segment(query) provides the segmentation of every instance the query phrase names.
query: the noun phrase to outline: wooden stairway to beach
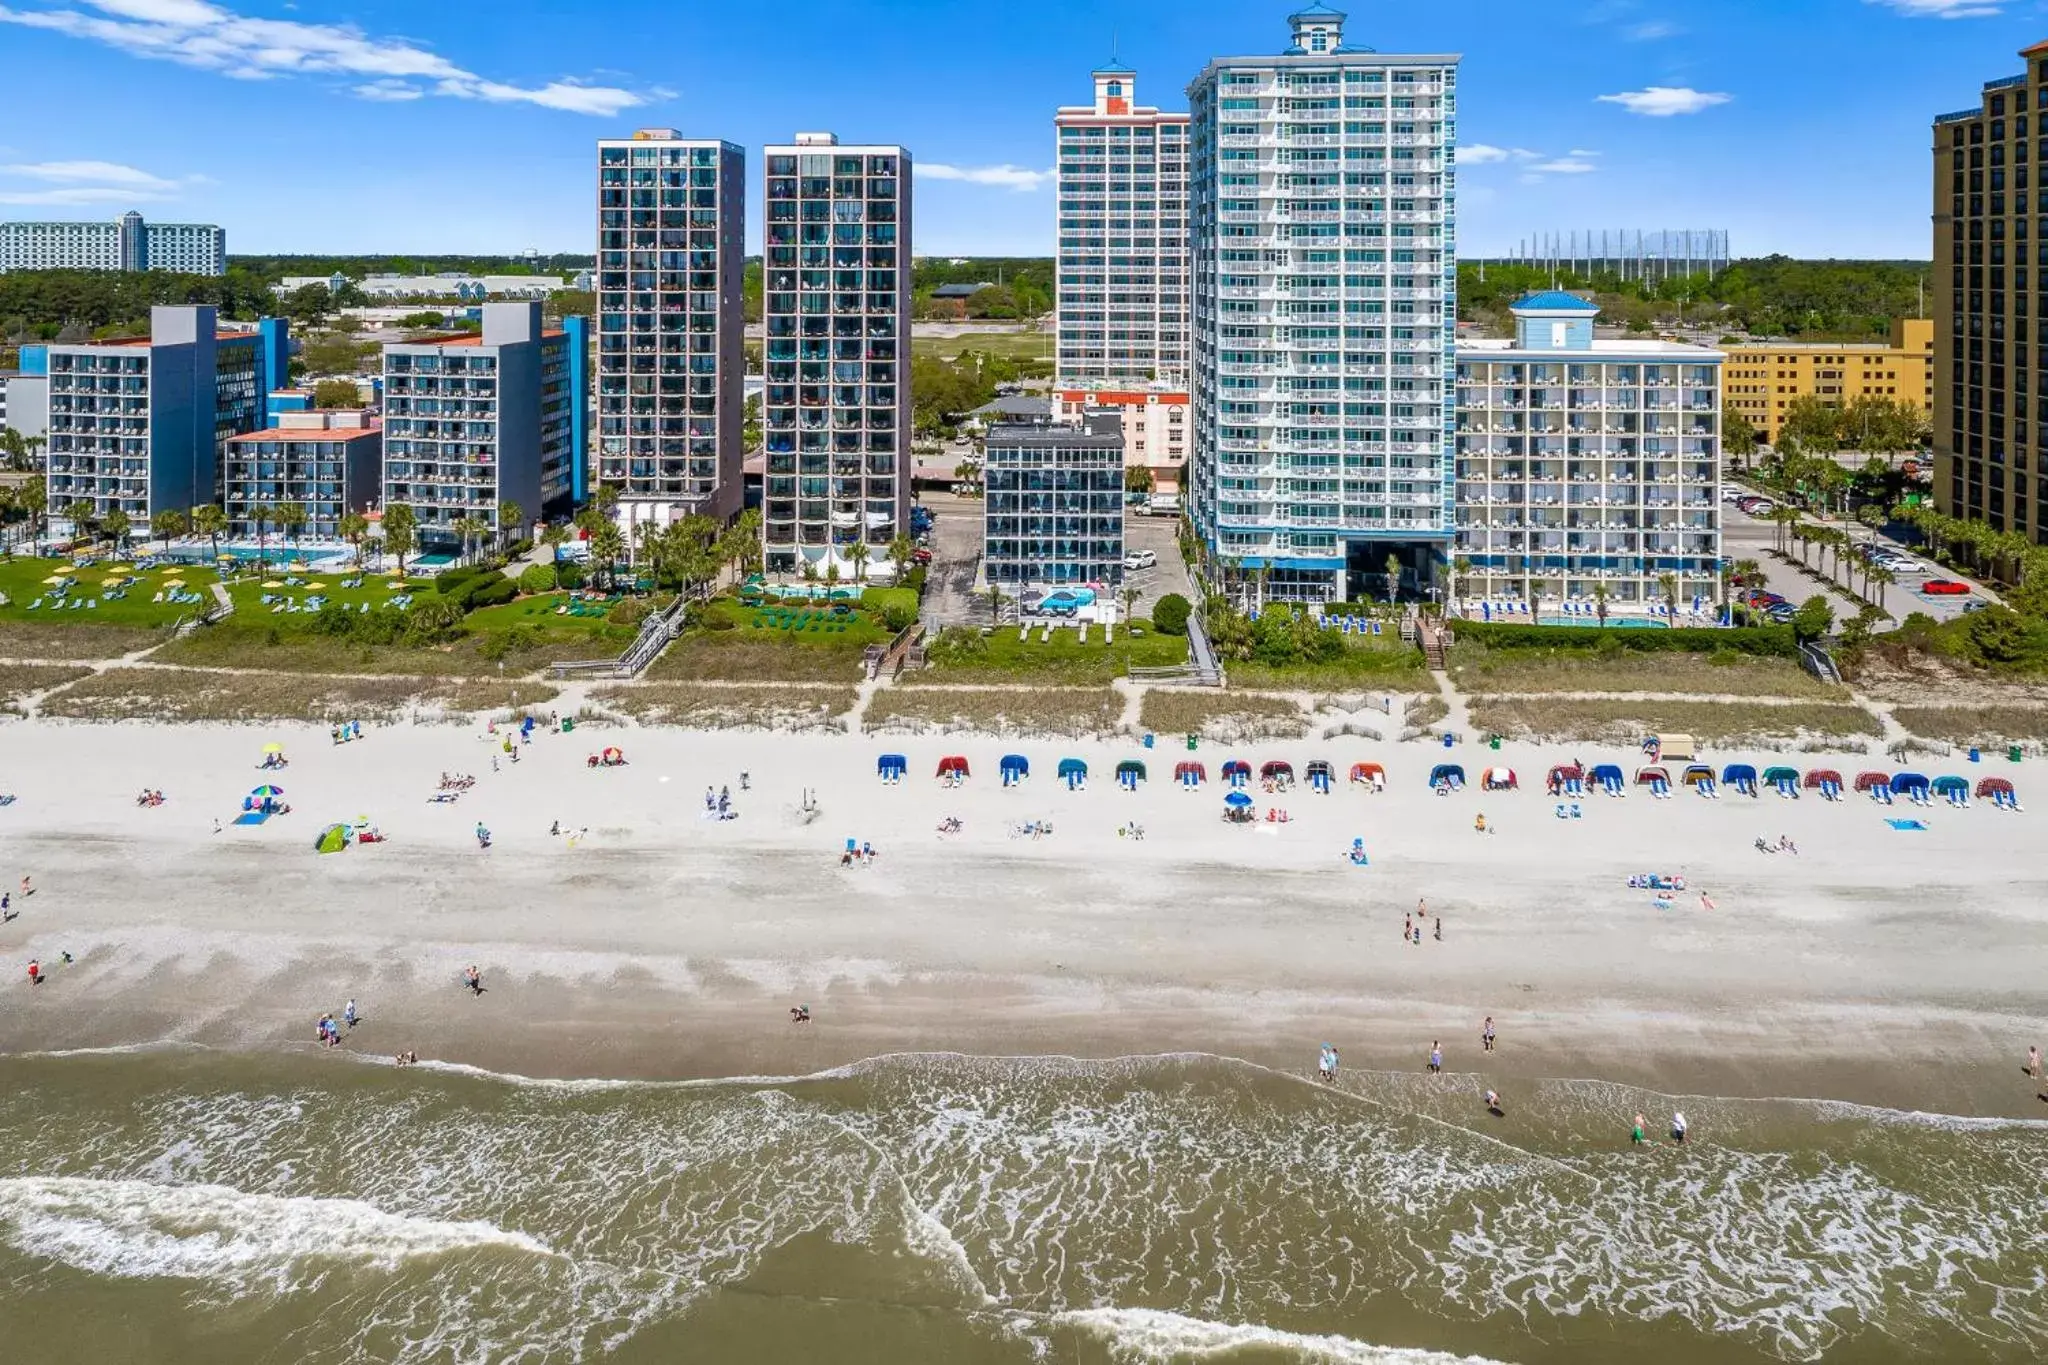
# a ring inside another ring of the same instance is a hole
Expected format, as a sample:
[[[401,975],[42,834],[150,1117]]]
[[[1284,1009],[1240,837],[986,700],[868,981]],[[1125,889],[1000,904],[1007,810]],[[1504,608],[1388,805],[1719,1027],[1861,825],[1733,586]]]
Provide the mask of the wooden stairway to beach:
[[[1418,636],[1428,668],[1434,672],[1442,672],[1447,668],[1443,632],[1439,627],[1425,619],[1417,619]]]

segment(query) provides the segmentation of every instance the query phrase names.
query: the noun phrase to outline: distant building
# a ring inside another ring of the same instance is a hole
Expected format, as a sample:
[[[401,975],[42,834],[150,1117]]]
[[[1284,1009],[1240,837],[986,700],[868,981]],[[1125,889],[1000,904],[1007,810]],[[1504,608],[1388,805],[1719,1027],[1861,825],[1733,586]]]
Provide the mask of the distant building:
[[[269,428],[233,437],[227,442],[223,478],[223,501],[231,536],[254,539],[261,529],[280,530],[272,514],[260,528],[254,513],[288,502],[304,505],[310,519],[298,533],[307,539],[334,541],[341,537],[340,520],[346,513],[366,511],[377,502],[380,486],[382,433],[375,418],[359,409],[281,412]]]
[[[1054,394],[1059,418],[1076,421],[1090,411],[1110,410],[1120,414],[1125,442],[1125,469],[1145,469],[1151,477],[1151,491],[1165,495],[1184,491],[1191,439],[1189,394],[1184,390],[1157,383],[1136,389],[1060,389]]]
[[[1110,587],[1122,582],[1124,546],[1124,440],[1116,414],[1091,414],[1081,423],[1006,423],[989,429],[984,467],[984,572],[988,583],[1009,587],[1095,584]]]
[[[148,338],[46,347],[38,359],[48,371],[47,486],[49,508],[56,512],[76,500],[91,503],[95,518],[122,510],[139,533],[159,510],[183,511],[220,500],[220,462],[227,440],[263,424],[265,395],[285,376],[289,347],[288,331],[283,319],[267,319],[247,329],[230,330],[218,324],[212,305],[153,307]]]
[[[461,272],[445,272],[427,275],[372,274],[355,281],[338,272],[328,276],[287,276],[271,287],[280,297],[310,286],[322,286],[334,293],[351,284],[371,298],[413,298],[478,303],[493,299],[546,299],[552,294],[572,287],[563,277],[545,274],[505,275],[474,275]]]
[[[411,505],[422,541],[443,549],[460,541],[454,522],[470,516],[485,524],[487,540],[516,535],[520,527],[500,525],[500,503],[518,503],[522,525],[541,515],[568,511],[586,439],[585,405],[579,399],[587,366],[587,328],[584,318],[567,319],[562,330],[544,330],[538,302],[485,304],[481,333],[386,344],[383,355],[383,503]]]
[[[650,128],[597,143],[597,474],[617,495],[620,522],[663,524],[701,513],[723,522],[739,512],[742,503],[744,327],[746,153],[730,141],[686,138],[673,129]]]
[[[842,145],[829,133],[799,133],[793,143],[765,147],[765,262],[764,553],[770,571],[851,569],[856,560],[880,561],[890,540],[906,529],[911,486],[910,301],[913,179],[911,156],[898,145]]]
[[[47,345],[35,344],[20,348],[20,369],[8,373],[0,385],[0,400],[4,400],[5,412],[0,418],[0,429],[12,430],[24,437],[46,436],[48,425],[48,402]]]
[[[1575,603],[1590,614],[1599,588],[1616,611],[1639,610],[1662,601],[1661,576],[1674,576],[1681,604],[1719,597],[1720,351],[1657,340],[1594,340],[1596,305],[1565,292],[1528,295],[1513,306],[1515,340],[1461,340],[1457,351],[1456,556],[1468,562],[1454,587],[1470,615],[1483,614],[1474,601]]]
[[[1894,319],[1889,343],[1760,341],[1728,344],[1723,372],[1723,411],[1746,417],[1763,443],[1775,444],[1793,400],[1814,396],[1830,407],[1844,408],[1861,397],[1881,397],[1909,405],[1931,415],[1934,396],[1934,322],[1930,319]]]
[[[2048,310],[2028,283],[2028,269],[2043,269],[2027,246],[2035,193],[2028,188],[2029,151],[2039,152],[2040,119],[2048,115],[2048,41],[2021,50],[2022,72],[1985,82],[1970,108],[1939,115],[1933,121],[1933,260],[1929,310],[1935,321],[1933,416],[1933,499],[1942,514],[1985,522],[1993,531],[2015,533],[2036,544],[2048,544],[2048,413],[2037,407],[2048,393],[2048,354],[2036,329]],[[2030,170],[2037,179],[2043,172],[2038,154]],[[2048,235],[2036,230],[2036,251]]]
[[[155,270],[220,277],[226,269],[225,232],[218,225],[146,222],[138,212],[132,211],[113,221],[0,221],[0,272],[55,269],[123,271]]]
[[[996,287],[991,281],[979,283],[953,283],[937,285],[932,291],[931,296],[935,299],[962,300],[968,299],[985,290]]]
[[[1189,366],[1188,137],[1190,116],[1136,103],[1136,72],[1113,61],[1092,73],[1093,99],[1091,105],[1062,107],[1056,112],[1058,192],[1057,303],[1058,320],[1057,379],[1060,388],[1137,388],[1156,381],[1184,389]]]

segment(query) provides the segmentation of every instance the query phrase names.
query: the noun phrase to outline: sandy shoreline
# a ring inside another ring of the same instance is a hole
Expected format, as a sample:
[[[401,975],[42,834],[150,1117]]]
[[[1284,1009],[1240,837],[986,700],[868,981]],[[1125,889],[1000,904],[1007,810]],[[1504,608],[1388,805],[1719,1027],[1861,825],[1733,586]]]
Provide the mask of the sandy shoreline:
[[[31,873],[41,890],[0,934],[0,1037],[12,1052],[179,1040],[219,1048],[312,1049],[312,1019],[355,996],[368,1020],[350,1047],[385,1056],[398,1049],[523,1075],[669,1078],[805,1072],[903,1050],[1092,1056],[1205,1050],[1299,1071],[1327,1037],[1354,1069],[1418,1070],[1436,1038],[1452,1071],[1483,1070],[1505,1090],[1536,1077],[1596,1077],[1679,1093],[1833,1098],[1930,1112],[2037,1117],[2048,1111],[2018,1069],[2048,1007],[2048,871],[2026,856],[2033,815],[1934,809],[1926,833],[1895,833],[1865,801],[1586,799],[1582,821],[1556,821],[1539,786],[1555,751],[1455,752],[1473,778],[1491,761],[1518,767],[1522,792],[1431,798],[1424,778],[1443,750],[1351,740],[1201,748],[1213,780],[1226,757],[1384,762],[1390,791],[1257,798],[1294,816],[1285,826],[1226,827],[1217,784],[1186,794],[1167,781],[1181,748],[621,730],[541,737],[493,775],[487,738],[462,727],[391,728],[335,749],[323,729],[10,723],[0,728],[0,786],[20,799],[0,812],[0,886]],[[263,827],[212,832],[265,777],[283,785],[295,811]],[[310,846],[321,825],[363,814],[393,842],[318,858]],[[1685,874],[1691,890],[1663,910],[1625,880],[1645,871]],[[1419,896],[1444,918],[1445,941],[1398,941]],[[478,786],[452,807],[426,803],[442,770],[477,772]],[[1057,789],[1051,772],[1065,754],[1087,758],[1095,781],[1081,794]],[[701,819],[705,784],[733,786],[740,820]],[[996,757],[1026,752],[1035,774],[1022,790],[998,787]],[[946,791],[930,778],[940,754],[972,759],[970,784]],[[1133,796],[1108,778],[1128,755],[1146,759],[1153,779]],[[836,852],[849,836],[878,846],[874,867],[841,870]],[[874,779],[882,749],[908,754],[911,776],[894,788]],[[255,769],[263,741],[288,744],[294,763],[278,775]],[[583,756],[611,742],[627,748],[629,767],[590,771]],[[467,962],[482,964],[490,993],[474,1000],[456,982]],[[1801,855],[1758,855],[1749,841],[1785,833]],[[77,957],[31,992],[24,965]],[[1010,824],[1050,818],[1051,839],[1011,839]],[[1503,1051],[1484,1059],[1476,1035],[1493,1014]],[[590,834],[575,847],[546,833],[553,819]],[[1373,865],[1354,869],[1340,855],[1362,836]],[[144,784],[167,791],[163,809],[133,806]],[[796,814],[806,786],[824,810],[812,824]],[[469,831],[481,819],[498,843],[479,853]],[[817,1022],[794,1029],[785,1011],[809,1003]],[[1115,833],[1132,818],[1147,827],[1141,844]],[[960,836],[933,832],[947,814],[967,822]]]

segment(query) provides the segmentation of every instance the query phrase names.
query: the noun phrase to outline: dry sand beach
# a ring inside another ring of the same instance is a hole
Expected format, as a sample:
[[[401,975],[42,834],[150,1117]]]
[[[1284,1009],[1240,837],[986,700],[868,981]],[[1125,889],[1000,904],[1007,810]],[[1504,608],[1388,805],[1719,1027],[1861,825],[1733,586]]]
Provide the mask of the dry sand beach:
[[[384,727],[339,747],[320,729],[26,723],[1,730],[0,886],[37,885],[4,931],[0,1218],[29,1323],[61,1323],[87,1284],[127,1275],[126,1322],[167,1332],[144,1357],[186,1360],[282,1336],[306,1359],[662,1357],[683,1345],[811,1352],[858,1337],[845,1359],[1192,1359],[1243,1347],[1288,1360],[1426,1360],[1439,1350],[1500,1360],[2029,1359],[2048,1318],[2038,1194],[2048,1109],[2020,1067],[2043,1013],[2048,861],[2031,854],[2033,814],[1933,808],[1923,832],[1895,832],[1865,799],[1582,797],[1583,819],[1556,820],[1542,774],[1561,757],[1637,765],[1635,754],[1337,741],[1200,747],[1210,784],[1180,791],[1174,746],[605,729],[541,735],[492,773],[494,739],[464,726]],[[1389,789],[1254,795],[1288,822],[1226,825],[1218,774],[1226,758],[1383,762]],[[1522,791],[1431,796],[1425,775],[1442,760],[1516,767]],[[247,790],[271,779],[295,809],[257,829],[228,825]],[[300,1238],[363,1239],[370,1263],[316,1275]],[[1691,1117],[1685,1152],[1630,1153],[1633,1112],[1659,1137],[1674,1107]],[[390,841],[318,857],[313,836],[362,815]],[[366,1020],[336,1053],[314,1045],[314,1019],[355,998]],[[261,1310],[176,1329],[199,1290]],[[112,1327],[73,1335],[52,1360],[133,1346]],[[162,1178],[216,1189],[220,1207],[163,1207]],[[1669,909],[1627,879],[1650,871],[1687,879]],[[1090,763],[1087,790],[1064,791],[1052,774],[1068,754]],[[443,771],[479,779],[455,804],[429,803]],[[1311,1083],[1322,1041],[1342,1051],[1338,1087]],[[704,819],[705,788],[731,787],[738,820]],[[996,760],[1024,752],[1034,775],[1006,791]],[[931,776],[950,752],[974,765],[959,789]],[[1151,780],[1127,794],[1110,774],[1135,755]],[[881,751],[909,758],[900,786],[876,780]],[[873,843],[873,866],[841,867],[846,839]],[[519,1269],[524,1239],[569,1262]],[[1431,917],[1419,946],[1400,937],[1422,897]],[[267,741],[287,745],[288,769],[256,768]],[[703,1084],[591,1089],[575,1079]],[[758,1306],[794,1294],[771,1329]],[[617,743],[626,767],[585,766]],[[1421,1074],[1438,1039],[1448,1075]]]

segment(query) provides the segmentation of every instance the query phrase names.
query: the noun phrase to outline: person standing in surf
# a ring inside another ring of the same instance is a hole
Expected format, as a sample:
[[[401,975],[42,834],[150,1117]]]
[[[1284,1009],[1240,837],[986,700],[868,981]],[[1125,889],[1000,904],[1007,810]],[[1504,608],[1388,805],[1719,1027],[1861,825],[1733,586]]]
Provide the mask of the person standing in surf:
[[[1682,1146],[1686,1142],[1688,1127],[1685,1117],[1681,1112],[1674,1112],[1672,1122],[1672,1138],[1675,1144]]]
[[[1495,1050],[1495,1043],[1496,1039],[1494,1022],[1492,1016],[1487,1016],[1484,1022],[1482,1032],[1482,1039],[1483,1051],[1489,1053]]]
[[[1440,1076],[1442,1072],[1442,1055],[1440,1042],[1433,1040],[1432,1047],[1429,1057],[1428,1068],[1431,1074],[1435,1076]]]
[[[1642,1146],[1646,1140],[1645,1128],[1646,1120],[1643,1114],[1639,1112],[1634,1117],[1634,1122],[1631,1135],[1631,1143],[1635,1146]]]

